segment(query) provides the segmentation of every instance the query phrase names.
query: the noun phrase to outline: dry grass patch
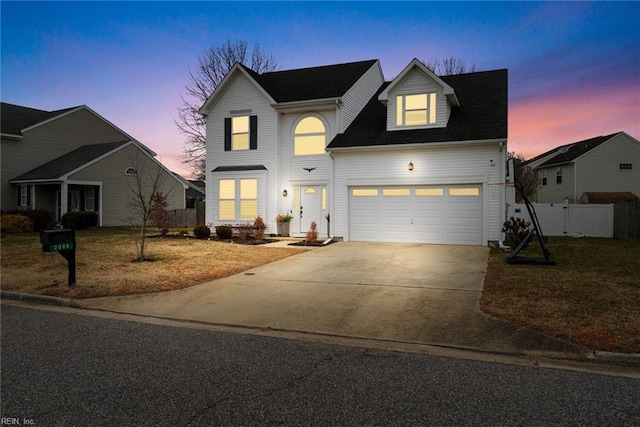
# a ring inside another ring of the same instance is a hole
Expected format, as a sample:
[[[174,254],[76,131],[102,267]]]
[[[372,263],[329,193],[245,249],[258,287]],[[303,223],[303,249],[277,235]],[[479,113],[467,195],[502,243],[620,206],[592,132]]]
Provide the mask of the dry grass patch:
[[[87,298],[145,293],[179,289],[230,275],[302,252],[300,248],[271,248],[260,245],[251,246],[212,241],[191,239],[153,238],[149,240],[148,254],[154,261],[134,262],[136,251],[134,240],[137,232],[124,228],[106,228],[77,232],[77,284],[70,288],[67,283],[67,261],[58,253],[42,253],[38,233],[3,235],[1,243],[1,280],[2,290],[71,298]]]
[[[508,254],[498,249],[492,249],[481,301],[481,309],[489,314],[510,320],[517,324],[597,350],[631,353],[640,353],[640,242],[622,241],[610,239],[584,238],[550,238],[548,247],[556,259],[558,266],[508,265],[504,261]],[[538,245],[536,240],[531,245],[531,252],[535,252]]]

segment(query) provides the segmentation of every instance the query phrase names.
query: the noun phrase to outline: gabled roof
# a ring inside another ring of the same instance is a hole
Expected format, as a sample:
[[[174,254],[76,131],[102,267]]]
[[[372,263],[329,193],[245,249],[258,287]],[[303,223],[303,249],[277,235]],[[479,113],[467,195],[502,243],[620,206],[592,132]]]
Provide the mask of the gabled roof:
[[[337,148],[362,147],[424,143],[503,139],[507,137],[507,111],[508,102],[507,69],[439,77],[454,90],[461,105],[452,109],[447,127],[387,131],[387,108],[378,98],[390,83],[384,83],[344,133],[336,136],[328,146],[329,150]]]
[[[450,86],[438,76],[423,63],[416,58],[414,58],[404,70],[382,91],[378,97],[379,100],[384,101],[388,101],[388,94],[396,85],[400,83],[405,76],[412,70],[416,68],[433,80],[440,86],[443,88],[444,95],[449,99],[451,105],[458,106],[460,105],[453,88]]]
[[[538,168],[568,163],[574,160],[609,140],[620,133],[619,132],[612,134],[603,136],[599,136],[592,138],[561,146],[548,151],[532,159],[525,163],[529,163],[535,160],[535,159],[544,157],[555,152],[557,153],[549,158],[538,166]]]
[[[267,72],[260,74],[241,64],[236,64],[225,77],[213,94],[209,97],[200,110],[201,114],[206,114],[211,107],[218,92],[224,89],[232,74],[242,72],[253,80],[256,85],[276,103],[282,103],[300,101],[316,100],[341,97],[356,83],[358,79],[378,61],[373,60],[281,71]]]
[[[9,182],[43,180],[54,180],[61,179],[65,175],[110,152],[132,141],[119,141],[117,142],[85,145],[31,170],[9,181]]]
[[[2,102],[0,105],[0,127],[2,135],[10,135],[21,136],[24,129],[53,118],[80,107],[75,107],[52,111],[45,111]]]

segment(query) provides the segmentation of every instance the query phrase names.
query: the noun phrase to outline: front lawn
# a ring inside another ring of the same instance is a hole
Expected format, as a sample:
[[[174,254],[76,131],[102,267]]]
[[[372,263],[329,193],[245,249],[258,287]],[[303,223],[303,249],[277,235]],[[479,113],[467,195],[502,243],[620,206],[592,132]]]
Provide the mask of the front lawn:
[[[509,320],[520,325],[597,350],[631,353],[640,353],[640,242],[622,241],[613,239],[556,237],[549,239],[548,248],[556,258],[557,266],[507,265],[505,259],[508,253],[496,248],[491,250],[481,303],[482,310],[488,314]],[[535,239],[531,244],[531,253],[540,247]]]
[[[300,248],[273,248],[260,245],[247,245],[194,239],[151,238],[146,254],[155,260],[151,262],[132,262],[136,257],[136,247],[134,242],[137,232],[128,228],[103,228],[76,232],[77,248],[77,284],[70,288],[67,283],[67,262],[59,253],[43,253],[38,233],[18,234],[3,234],[1,244],[1,290],[71,298],[84,298],[145,293],[179,289],[230,275],[302,252]]]

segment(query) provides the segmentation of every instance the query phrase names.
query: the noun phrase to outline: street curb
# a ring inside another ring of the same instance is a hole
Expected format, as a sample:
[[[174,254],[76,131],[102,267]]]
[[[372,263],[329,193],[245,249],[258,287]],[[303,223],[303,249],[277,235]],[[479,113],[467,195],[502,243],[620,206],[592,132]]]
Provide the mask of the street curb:
[[[0,298],[4,299],[21,301],[53,305],[67,307],[75,307],[72,299],[32,294],[15,292],[5,291],[0,291]]]
[[[494,352],[483,349],[450,346],[425,343],[402,343],[408,345],[425,345],[455,350],[488,353],[505,356],[543,358],[550,360],[572,360],[604,365],[613,365],[629,367],[640,367],[640,354],[631,354],[600,351],[587,351],[586,357],[578,358],[553,352],[537,351],[505,353],[499,352]],[[259,330],[262,328],[250,328],[246,326],[213,323],[204,321],[200,322],[184,319],[138,314],[121,311],[84,306],[81,302],[72,299],[33,294],[5,291],[0,291],[0,298],[10,300],[74,308],[82,310],[93,310],[143,317],[147,317],[177,322],[198,323],[222,327],[254,329]],[[282,332],[287,332],[295,334],[308,334],[304,331],[278,330]],[[335,335],[335,337],[370,340],[372,338],[360,337],[348,337]],[[271,328],[266,328],[265,330],[277,332]],[[319,335],[334,336],[330,334],[321,334]]]
[[[631,354],[619,353],[600,351],[594,351],[594,362],[597,363],[615,365],[640,367],[640,354]]]

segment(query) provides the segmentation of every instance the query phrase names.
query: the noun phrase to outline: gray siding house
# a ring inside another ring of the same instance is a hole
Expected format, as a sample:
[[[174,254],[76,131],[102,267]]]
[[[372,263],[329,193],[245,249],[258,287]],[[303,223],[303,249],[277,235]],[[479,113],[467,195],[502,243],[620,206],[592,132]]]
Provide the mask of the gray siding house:
[[[1,173],[2,211],[38,209],[51,211],[57,221],[69,210],[97,211],[100,226],[130,225],[132,217],[128,205],[130,181],[136,178],[138,170],[148,176],[161,176],[163,194],[168,194],[169,209],[184,208],[185,185],[153,157],[155,153],[115,126],[86,106],[82,106],[54,111],[44,111],[6,103],[0,105],[1,131],[2,169]]]
[[[563,203],[565,199],[572,203],[593,203],[596,198],[584,193],[599,193],[599,200],[615,200],[616,193],[631,193],[636,196],[640,196],[640,142],[623,131],[611,134],[592,138],[560,146],[527,161],[522,165],[537,170],[539,184],[537,195],[538,203]],[[608,192],[610,197],[605,197]]]
[[[385,81],[379,60],[372,60],[258,74],[240,64],[235,65],[201,108],[207,124],[206,197],[206,222],[213,225],[251,221],[258,215],[263,217],[270,233],[275,232],[277,215],[291,214],[290,234],[303,237],[313,222],[317,223],[319,234],[355,241],[405,242],[481,245],[500,240],[507,195],[506,171],[507,135],[507,70],[500,70],[439,77],[415,58],[391,81]]]

